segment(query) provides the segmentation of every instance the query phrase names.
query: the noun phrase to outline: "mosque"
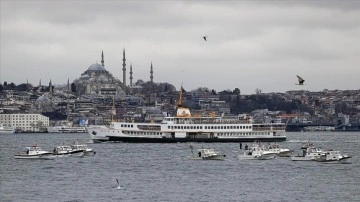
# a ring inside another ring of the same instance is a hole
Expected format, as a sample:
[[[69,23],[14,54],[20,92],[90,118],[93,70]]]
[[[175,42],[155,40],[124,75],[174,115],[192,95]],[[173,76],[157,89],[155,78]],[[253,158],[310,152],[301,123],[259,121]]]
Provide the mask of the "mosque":
[[[115,96],[117,95],[121,96],[126,94],[129,88],[132,88],[133,83],[132,81],[133,77],[132,66],[130,66],[130,86],[126,86],[126,67],[125,48],[123,51],[123,62],[122,67],[123,75],[123,80],[121,81],[113,76],[110,72],[105,69],[104,59],[104,55],[102,51],[101,58],[101,64],[96,63],[89,66],[85,72],[81,74],[80,78],[74,80],[73,84],[74,83],[76,87],[76,93],[78,96],[82,95],[86,95],[93,94],[107,96],[107,95],[111,96]],[[151,76],[150,74],[151,83],[153,83],[153,76],[152,63],[151,66]]]

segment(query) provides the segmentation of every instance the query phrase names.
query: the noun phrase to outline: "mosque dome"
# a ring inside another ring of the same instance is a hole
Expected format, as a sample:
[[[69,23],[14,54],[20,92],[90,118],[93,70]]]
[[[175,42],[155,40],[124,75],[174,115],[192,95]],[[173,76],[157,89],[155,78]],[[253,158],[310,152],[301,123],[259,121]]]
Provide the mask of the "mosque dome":
[[[97,63],[90,65],[88,69],[90,71],[106,71],[106,69],[101,65]]]
[[[41,97],[37,98],[36,103],[49,103],[50,101],[48,97],[47,99],[47,97],[43,95],[44,96],[39,96]]]

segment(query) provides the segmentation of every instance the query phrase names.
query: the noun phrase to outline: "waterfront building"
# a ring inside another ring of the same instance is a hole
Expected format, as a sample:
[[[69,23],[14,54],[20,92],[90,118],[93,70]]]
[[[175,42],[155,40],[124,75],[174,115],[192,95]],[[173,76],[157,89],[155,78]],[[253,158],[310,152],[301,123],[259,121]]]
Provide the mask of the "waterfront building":
[[[11,126],[17,130],[26,131],[38,132],[39,131],[43,128],[49,126],[49,117],[44,116],[40,114],[0,114],[0,124],[5,125]]]

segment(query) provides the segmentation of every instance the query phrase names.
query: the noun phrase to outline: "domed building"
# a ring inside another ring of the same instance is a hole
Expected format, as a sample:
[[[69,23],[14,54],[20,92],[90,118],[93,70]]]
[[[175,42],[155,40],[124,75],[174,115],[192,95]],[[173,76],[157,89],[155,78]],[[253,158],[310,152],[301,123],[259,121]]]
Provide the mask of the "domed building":
[[[102,52],[102,57],[101,64],[96,63],[89,66],[87,70],[83,73],[81,75],[79,79],[73,80],[76,87],[76,95],[87,95],[96,93],[98,95],[108,95],[112,96],[115,95],[124,94],[123,87],[123,83],[118,79],[113,76],[110,72],[105,69],[104,64],[104,57]]]

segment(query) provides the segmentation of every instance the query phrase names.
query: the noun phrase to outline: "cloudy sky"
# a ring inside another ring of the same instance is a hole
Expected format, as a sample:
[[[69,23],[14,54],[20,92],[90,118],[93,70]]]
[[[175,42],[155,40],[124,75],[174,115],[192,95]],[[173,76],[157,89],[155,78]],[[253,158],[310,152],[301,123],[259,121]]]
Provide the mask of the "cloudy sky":
[[[62,84],[77,78],[92,64],[101,61],[101,51],[104,51],[106,69],[122,81],[122,50],[126,49],[127,73],[131,62],[133,69],[134,81],[141,79],[148,82],[150,75],[150,63],[154,63],[154,82],[170,82],[178,88],[183,82],[184,89],[189,90],[204,86],[217,91],[239,88],[243,94],[253,94],[257,88],[265,92],[284,92],[288,90],[302,90],[319,91],[325,89],[360,89],[360,1],[170,1],[86,1],[78,0],[70,1],[0,0],[0,82],[29,83],[37,85],[40,79],[44,85],[51,79],[53,84]],[[296,75],[301,75],[305,80],[306,86],[296,86]],[[202,35],[208,35],[208,41],[203,40]]]

